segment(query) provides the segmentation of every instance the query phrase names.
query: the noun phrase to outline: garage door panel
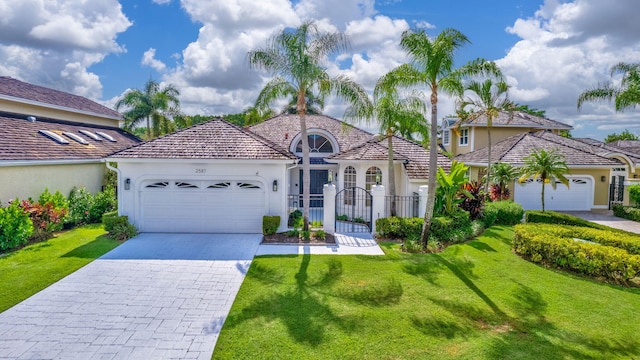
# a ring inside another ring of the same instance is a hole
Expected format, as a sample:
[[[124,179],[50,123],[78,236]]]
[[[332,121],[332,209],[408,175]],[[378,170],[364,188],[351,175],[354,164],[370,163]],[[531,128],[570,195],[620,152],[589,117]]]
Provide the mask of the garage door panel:
[[[557,183],[554,190],[550,184],[545,184],[545,210],[572,211],[582,210],[585,211],[591,210],[592,205],[593,187],[593,181],[590,177],[577,176],[573,177],[569,177],[569,187],[561,183]],[[525,210],[541,210],[541,200],[542,182],[529,179],[522,185],[516,185],[514,192],[514,200],[522,205]]]
[[[152,232],[185,232],[204,233],[208,232],[235,233],[247,232],[260,234],[262,225],[262,217],[266,212],[266,195],[263,187],[254,181],[242,181],[162,180],[148,182],[151,186],[143,187],[140,194],[141,231]]]

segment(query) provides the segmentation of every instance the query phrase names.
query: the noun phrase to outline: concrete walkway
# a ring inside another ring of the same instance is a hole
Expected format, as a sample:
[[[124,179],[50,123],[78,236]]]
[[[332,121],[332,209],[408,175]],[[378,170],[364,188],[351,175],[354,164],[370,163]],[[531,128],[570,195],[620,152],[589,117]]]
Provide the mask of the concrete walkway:
[[[613,215],[612,211],[564,211],[564,213],[570,214],[592,222],[623,230],[640,234],[640,222],[637,222],[617,217]]]
[[[262,238],[262,235],[162,234],[141,234],[28,299],[0,314],[0,359],[210,359],[221,328]]]
[[[347,233],[343,234],[335,234],[336,241],[336,245],[301,245],[261,244],[255,255],[281,255],[304,254],[327,255],[384,255],[384,253],[370,233]]]

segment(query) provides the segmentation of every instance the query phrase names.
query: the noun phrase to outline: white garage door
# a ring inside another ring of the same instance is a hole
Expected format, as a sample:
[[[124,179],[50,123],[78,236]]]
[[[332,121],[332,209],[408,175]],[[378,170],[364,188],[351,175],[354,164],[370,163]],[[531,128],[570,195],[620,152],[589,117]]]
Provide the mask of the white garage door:
[[[567,177],[569,180],[569,187],[559,182],[556,185],[555,191],[550,184],[545,184],[545,210],[576,211],[588,211],[592,209],[594,185],[593,181],[590,177],[577,176],[573,177]],[[539,210],[542,208],[541,201],[541,180],[528,179],[524,184],[515,184],[514,200],[522,205],[525,210]]]
[[[156,180],[143,183],[140,195],[140,230],[144,232],[229,233],[262,233],[262,216],[266,214],[266,199],[265,186],[260,182],[252,180],[216,180],[212,181],[194,180]]]

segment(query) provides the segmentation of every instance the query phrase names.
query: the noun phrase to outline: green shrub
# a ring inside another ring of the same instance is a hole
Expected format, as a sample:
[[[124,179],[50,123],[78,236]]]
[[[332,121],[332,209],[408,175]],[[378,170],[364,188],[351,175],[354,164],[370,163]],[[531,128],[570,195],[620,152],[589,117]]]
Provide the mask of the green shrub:
[[[639,221],[640,223],[640,208],[618,205],[614,205],[612,208],[613,211],[615,216],[623,218],[634,221]]]
[[[100,191],[93,196],[93,200],[90,207],[89,212],[88,222],[92,223],[96,223],[101,221],[102,215],[107,212],[113,211],[117,209],[117,200],[114,188],[107,188],[103,191]]]
[[[60,222],[54,225],[51,231],[58,231],[62,230],[64,222],[66,217],[69,213],[69,203],[67,198],[58,190],[53,194],[50,193],[46,187],[44,191],[40,196],[38,202],[39,204],[44,205],[51,203],[54,209],[58,212],[65,212]]]
[[[573,215],[546,210],[545,212],[538,210],[529,210],[525,212],[525,222],[528,223],[556,224],[563,225],[568,225],[588,227],[599,229],[609,230],[612,229],[606,226],[591,222]]]
[[[636,206],[640,206],[640,184],[633,184],[635,185],[630,185],[628,188],[630,198],[634,203]]]
[[[302,230],[304,231],[300,231],[300,238],[304,240],[305,241],[310,241],[311,237],[311,232],[307,230]]]
[[[32,234],[34,229],[29,213],[22,208],[19,200],[15,199],[6,208],[0,208],[0,251],[3,251],[21,246],[27,243],[29,238]]]
[[[116,240],[123,241],[132,238],[138,234],[136,227],[127,221],[125,222],[119,222],[114,224],[112,228],[109,232],[110,237]],[[127,216],[122,216],[125,217]],[[120,218],[122,217],[117,217]]]
[[[325,240],[326,238],[326,232],[323,230],[317,230],[313,233],[313,237],[320,240]]]
[[[484,212],[495,212],[495,218],[494,225],[512,225],[519,224],[522,220],[524,214],[524,210],[520,204],[514,202],[509,200],[493,202],[485,204]],[[489,215],[493,217],[493,214]]]
[[[403,242],[402,247],[404,251],[411,253],[418,253],[422,251],[422,247],[420,241],[415,239],[408,239]]]
[[[488,228],[494,224],[498,216],[499,209],[496,206],[488,205],[492,203],[487,202],[484,207],[482,215],[479,219],[482,223],[484,227],[484,228]]]
[[[323,226],[323,225],[322,221],[317,220],[313,220],[315,221],[312,221],[310,226],[314,228],[319,228]]]
[[[30,239],[39,241],[50,238],[54,231],[58,231],[62,229],[62,222],[67,213],[65,208],[56,208],[52,202],[48,202],[44,205],[40,203],[29,200],[23,200],[20,205],[29,215],[33,225],[34,230]]]
[[[341,221],[348,221],[348,215],[344,214],[340,215],[338,215],[336,216],[336,220]]]
[[[65,221],[73,225],[79,225],[89,223],[89,212],[93,204],[93,196],[84,187],[78,188],[73,187],[68,198],[69,204],[69,214]]]
[[[299,237],[300,235],[300,231],[297,229],[291,229],[293,230],[288,230],[286,234],[290,237]]]
[[[290,213],[288,219],[288,223],[287,223],[289,227],[299,228],[303,226],[303,213],[299,210],[294,210],[294,211]]]
[[[120,225],[129,223],[128,218],[128,216],[109,216],[107,217],[103,216],[102,222],[106,231],[111,232],[116,227]]]
[[[262,226],[263,234],[266,235],[271,235],[276,233],[280,225],[280,216],[263,216],[263,222]]]
[[[604,229],[594,229],[596,228],[569,225],[547,224],[535,224],[538,233],[556,237],[580,239],[604,245],[611,246],[627,250],[630,253],[640,255],[640,236],[637,234],[625,232],[624,231],[610,228]]]
[[[575,240],[575,236],[585,237],[589,234],[595,234],[592,239],[597,238],[601,241],[608,239],[613,243],[621,234],[597,229],[572,226],[532,224],[522,224],[514,226],[514,239],[512,245],[516,253],[531,261],[570,270],[593,277],[606,279],[613,282],[627,284],[640,275],[640,255],[632,254],[621,248]]]

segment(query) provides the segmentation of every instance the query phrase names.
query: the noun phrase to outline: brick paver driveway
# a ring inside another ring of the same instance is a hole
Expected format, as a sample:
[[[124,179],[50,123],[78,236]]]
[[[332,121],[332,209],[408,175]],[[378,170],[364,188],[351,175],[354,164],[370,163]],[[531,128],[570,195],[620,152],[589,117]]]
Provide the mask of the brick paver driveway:
[[[46,289],[8,310],[0,314],[0,358],[24,359],[210,359],[221,328],[261,240],[262,235],[215,234],[141,234]]]

